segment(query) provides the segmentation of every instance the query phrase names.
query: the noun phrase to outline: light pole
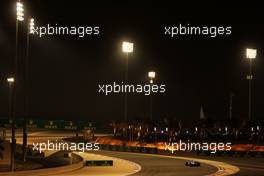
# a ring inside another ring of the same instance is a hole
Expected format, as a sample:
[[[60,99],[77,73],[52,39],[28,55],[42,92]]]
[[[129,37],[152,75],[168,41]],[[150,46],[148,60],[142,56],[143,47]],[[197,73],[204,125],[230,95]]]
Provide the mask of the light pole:
[[[167,126],[165,129],[165,130],[167,134],[167,142],[169,142],[169,130]]]
[[[131,129],[131,141],[135,140],[134,139],[133,135],[134,131],[134,126],[132,124]]]
[[[133,53],[133,43],[128,42],[124,41],[122,45],[122,50],[126,55],[126,62],[125,77],[125,83],[128,84],[128,65],[129,57],[129,53]],[[127,103],[127,92],[125,92],[125,101],[124,114],[124,118],[126,122],[128,118],[127,117],[127,110],[128,112]]]
[[[26,125],[27,119],[29,115],[29,55],[30,39],[30,35],[34,33],[34,19],[32,18],[28,18],[27,38],[26,56],[25,61],[25,81],[24,79],[25,87],[25,101],[24,105],[25,111],[24,121],[23,128],[23,153],[22,151],[23,156],[23,160],[24,162],[26,161],[26,157],[27,151],[26,152],[27,142],[27,129]]]
[[[153,81],[156,75],[157,74],[153,71],[149,71],[151,72],[148,72],[148,76],[150,79],[150,84],[153,84]],[[150,93],[150,118],[151,122],[153,119],[152,115],[153,117],[152,113],[153,111],[152,104],[152,90]]]
[[[129,141],[131,141],[131,126],[130,125],[128,126],[129,130]]]
[[[12,82],[12,79],[6,80],[10,83],[11,80],[12,84],[12,99],[11,103],[12,103],[11,107],[12,113],[11,111],[12,117],[12,137],[11,154],[11,159],[10,170],[13,171],[14,171],[15,167],[15,149],[16,145],[15,132],[15,122],[16,109],[15,105],[16,95],[16,84],[14,79],[14,77]],[[16,32],[15,51],[15,57],[14,70],[14,74],[17,79],[18,69],[18,29],[19,25],[18,22],[24,20],[24,10],[23,5],[19,0],[16,4],[16,10],[17,14],[16,19]]]
[[[140,141],[141,134],[142,126],[139,126],[138,134],[138,138]]]
[[[9,117],[12,122],[11,125],[12,135],[11,139],[12,137],[11,152],[11,161],[10,166],[11,171],[15,170],[14,169],[14,157],[15,151],[14,153],[15,147],[15,131],[14,114],[14,99],[13,95],[14,96],[13,92],[14,88],[14,84],[15,80],[13,77],[9,77],[8,79],[7,77],[7,81],[9,85]]]
[[[154,127],[155,139],[155,145],[157,142],[157,129],[158,128]]]
[[[253,59],[255,59],[257,54],[257,50],[255,49],[251,49],[247,48],[246,51],[246,58],[249,59],[249,75],[247,75],[247,79],[249,80],[248,89],[248,119],[250,122],[252,113],[251,107],[252,109],[251,101],[252,97],[251,93],[252,95],[252,81],[253,77],[252,72],[252,63]]]
[[[228,127],[226,125],[225,129],[226,135],[228,132]]]

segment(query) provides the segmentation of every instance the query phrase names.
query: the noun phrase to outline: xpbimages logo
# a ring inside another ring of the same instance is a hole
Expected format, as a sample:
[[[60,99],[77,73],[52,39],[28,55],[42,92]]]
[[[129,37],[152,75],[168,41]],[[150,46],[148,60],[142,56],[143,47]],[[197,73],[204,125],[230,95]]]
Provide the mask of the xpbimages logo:
[[[87,36],[95,35],[99,35],[100,33],[100,27],[98,26],[60,26],[56,24],[54,25],[47,24],[47,26],[43,26],[35,27],[31,29],[31,34],[36,35],[37,35],[40,37],[47,35],[75,35],[81,38]]]
[[[179,36],[184,36],[186,35],[191,36],[189,35],[198,36],[208,36],[213,38],[219,36],[226,36],[231,35],[232,31],[232,27],[230,26],[193,26],[189,24],[185,25],[181,24],[174,26],[165,26],[164,29],[164,33],[166,36],[170,36],[171,38]]]
[[[41,152],[46,150],[51,151],[57,151],[64,150],[68,151],[68,150],[80,152],[91,151],[97,151],[100,149],[98,143],[86,143],[82,142],[78,143],[70,142],[60,142],[56,140],[57,141],[52,141],[48,140],[47,142],[35,143],[33,141],[33,150],[39,151],[41,154]]]
[[[180,140],[178,144],[178,142],[174,143],[165,143],[165,150],[167,150],[173,153],[176,151],[210,151],[210,153],[216,153],[216,151],[230,151],[232,147],[231,146],[231,142],[223,143],[224,142],[216,143],[209,143],[205,142],[201,143],[197,142],[184,142]]]
[[[122,81],[120,85],[119,83],[114,82],[111,84],[99,84],[98,87],[98,92],[103,94],[108,95],[112,93],[144,93],[144,95],[149,95],[152,93],[165,93],[166,89],[166,86],[163,84],[160,85],[156,84],[147,84],[143,85],[139,84],[134,85],[132,84],[124,84]]]

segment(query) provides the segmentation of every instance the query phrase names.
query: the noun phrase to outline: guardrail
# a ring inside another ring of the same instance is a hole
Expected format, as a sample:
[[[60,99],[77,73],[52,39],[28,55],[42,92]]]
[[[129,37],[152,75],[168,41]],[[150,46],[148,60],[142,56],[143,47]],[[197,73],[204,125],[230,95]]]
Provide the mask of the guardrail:
[[[211,153],[211,151],[207,151],[197,150],[198,151],[193,151],[195,155],[214,156],[220,156],[239,157],[264,157],[264,152],[258,151],[231,151],[233,150],[227,151],[216,151],[215,153]],[[101,150],[118,151],[122,152],[126,152],[145,153],[156,154],[160,152],[157,147],[148,147],[130,146],[111,145],[107,144],[101,144],[99,145]],[[177,151],[173,152],[176,153],[177,153]]]
[[[86,166],[113,166],[113,160],[86,160],[85,165]]]
[[[214,156],[221,156],[238,157],[264,157],[264,152],[256,151],[235,151],[229,150],[231,151],[217,151],[214,153],[209,152],[211,151],[196,151],[196,155]]]
[[[145,153],[149,153],[154,154],[158,153],[158,149],[155,147],[147,147],[131,146],[126,146],[112,145],[104,144],[100,144],[99,146],[101,150],[119,151],[124,152],[130,152]]]

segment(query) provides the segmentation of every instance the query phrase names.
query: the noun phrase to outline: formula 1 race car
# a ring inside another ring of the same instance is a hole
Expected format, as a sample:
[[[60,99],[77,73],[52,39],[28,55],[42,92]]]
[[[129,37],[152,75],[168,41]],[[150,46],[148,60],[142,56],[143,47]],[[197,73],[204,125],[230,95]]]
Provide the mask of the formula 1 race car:
[[[191,161],[186,161],[185,166],[194,167],[198,167],[202,165],[198,162],[193,160]]]

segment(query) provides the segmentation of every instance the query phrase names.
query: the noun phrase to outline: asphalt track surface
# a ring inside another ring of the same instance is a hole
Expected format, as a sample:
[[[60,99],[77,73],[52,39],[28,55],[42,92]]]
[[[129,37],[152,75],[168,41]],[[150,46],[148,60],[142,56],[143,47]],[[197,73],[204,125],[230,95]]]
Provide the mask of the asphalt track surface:
[[[218,168],[208,165],[204,164],[200,167],[185,167],[185,161],[183,160],[168,158],[148,156],[144,156],[133,153],[114,152],[104,151],[98,151],[98,154],[104,155],[106,156],[115,157],[128,160],[136,163],[141,166],[141,171],[133,175],[148,176],[156,175],[159,176],[182,176],[180,175],[188,176],[192,176],[207,175],[216,172]],[[207,159],[209,160],[225,162],[233,165],[239,167],[240,171],[234,175],[243,176],[264,176],[264,158],[242,157],[213,157],[199,156],[198,159]],[[30,133],[29,138],[32,138],[32,140],[37,136],[41,138],[41,136],[50,137],[48,136],[55,137],[59,138],[64,137],[74,136],[74,133],[63,132],[51,131],[35,131]],[[20,136],[19,133],[21,132],[17,132],[18,136]]]
[[[241,170],[236,174],[234,175],[241,176],[264,176],[264,158],[244,157],[200,157],[198,158],[205,159],[206,159],[214,161],[219,161],[223,162],[236,166]]]
[[[113,152],[105,151],[100,151],[98,152],[94,152],[102,155],[120,158],[128,160],[136,163],[140,165],[141,165],[141,170],[133,175],[138,176],[192,176],[202,176],[211,174],[217,171],[217,168],[214,167],[206,164],[202,164],[201,167],[189,167],[185,166],[185,160],[168,158],[158,157],[153,156],[149,155],[141,155],[134,153]]]

